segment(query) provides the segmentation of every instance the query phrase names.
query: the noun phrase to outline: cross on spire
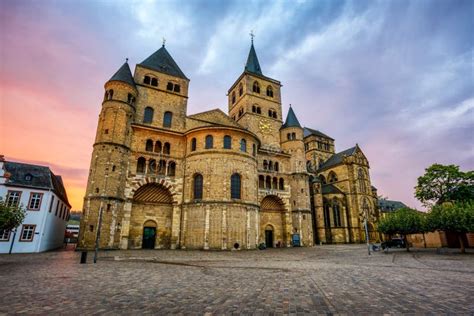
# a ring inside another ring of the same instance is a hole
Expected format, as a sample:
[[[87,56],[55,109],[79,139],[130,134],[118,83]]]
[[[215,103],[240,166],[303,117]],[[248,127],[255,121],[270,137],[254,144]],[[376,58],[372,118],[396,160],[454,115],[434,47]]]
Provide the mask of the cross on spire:
[[[251,43],[253,44],[254,39],[255,35],[252,29],[249,34],[251,38]]]
[[[163,36],[162,41],[162,46],[165,47],[166,40]]]

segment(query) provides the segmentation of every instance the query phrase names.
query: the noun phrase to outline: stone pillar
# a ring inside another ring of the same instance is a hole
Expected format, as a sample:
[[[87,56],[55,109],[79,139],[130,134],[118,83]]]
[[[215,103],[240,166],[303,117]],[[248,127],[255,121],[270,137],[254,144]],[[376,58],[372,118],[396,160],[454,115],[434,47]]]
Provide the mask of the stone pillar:
[[[301,246],[304,246],[303,236],[303,232],[302,217],[301,211],[298,211],[298,223],[299,229],[298,227],[300,238],[300,242]]]
[[[121,234],[120,249],[128,249],[129,237],[130,224],[131,216],[132,204],[130,201],[126,201],[123,207],[123,215],[121,227]]]
[[[291,235],[292,229],[290,211],[288,210],[285,211],[284,230],[283,232],[284,236],[284,240],[286,244],[286,247],[290,247],[291,241]]]
[[[227,248],[227,208],[228,207],[224,206],[222,212],[222,250],[226,250]]]
[[[171,237],[171,249],[175,249],[178,247],[179,243],[180,226],[181,214],[181,206],[179,205],[173,204],[172,218]]]
[[[210,206],[208,205],[206,205],[205,212],[205,222],[204,239],[204,243],[203,248],[206,250],[210,249],[209,248],[209,235],[210,217]]]
[[[246,248],[249,249],[250,249],[250,233],[251,235],[250,226],[250,211],[247,207],[246,210]]]
[[[185,207],[184,206],[182,210],[183,214],[183,222],[181,228],[182,229],[181,234],[181,238],[180,243],[181,249],[186,249],[186,237],[187,219],[187,208]]]
[[[259,240],[260,230],[259,232],[260,224],[260,218],[258,209],[255,209],[255,221],[256,241],[256,245],[258,246],[260,242]]]

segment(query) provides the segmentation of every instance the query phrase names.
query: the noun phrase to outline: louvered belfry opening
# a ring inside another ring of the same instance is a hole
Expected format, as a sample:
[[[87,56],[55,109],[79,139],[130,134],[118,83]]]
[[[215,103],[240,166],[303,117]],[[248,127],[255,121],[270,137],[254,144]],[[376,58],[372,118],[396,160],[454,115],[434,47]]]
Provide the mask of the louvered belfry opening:
[[[282,201],[279,197],[271,195],[266,197],[262,200],[261,206],[261,210],[266,211],[284,211],[284,205]]]
[[[153,183],[149,183],[139,188],[135,193],[133,199],[136,202],[145,203],[149,203],[168,204],[173,203],[172,195],[168,189],[161,184]]]

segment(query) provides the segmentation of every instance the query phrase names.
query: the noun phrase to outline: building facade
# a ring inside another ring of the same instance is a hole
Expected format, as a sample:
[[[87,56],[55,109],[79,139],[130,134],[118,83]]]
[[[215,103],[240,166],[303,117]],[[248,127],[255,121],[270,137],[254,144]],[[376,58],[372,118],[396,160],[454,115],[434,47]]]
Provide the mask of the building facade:
[[[358,146],[336,154],[334,139],[316,130],[302,127],[291,106],[284,121],[281,100],[281,83],[263,74],[252,42],[244,71],[229,89],[227,114],[218,109],[187,115],[188,80],[164,46],[135,67],[133,76],[127,61],[105,84],[105,92],[93,150],[79,238],[79,247],[92,248],[100,229],[100,247],[128,249],[144,248],[229,249],[233,248],[252,249],[263,243],[270,247],[286,247],[296,244],[311,246],[317,243],[337,243],[360,242],[365,238],[362,220],[368,215],[371,228],[378,215],[374,195],[370,182],[368,161]]]
[[[41,252],[61,247],[64,241],[65,228],[71,206],[68,201],[66,192],[61,177],[54,174],[48,167],[7,161],[0,155],[0,197],[9,205],[22,205],[26,210],[26,216],[22,224],[14,231],[0,230],[0,253],[22,253]]]

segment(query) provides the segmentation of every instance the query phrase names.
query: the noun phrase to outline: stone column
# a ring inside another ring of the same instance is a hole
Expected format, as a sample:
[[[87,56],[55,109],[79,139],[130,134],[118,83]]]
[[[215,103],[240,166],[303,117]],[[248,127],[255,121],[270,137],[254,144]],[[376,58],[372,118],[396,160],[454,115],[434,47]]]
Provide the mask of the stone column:
[[[260,242],[259,243],[260,230],[259,232],[260,224],[260,220],[259,211],[256,207],[255,212],[255,226],[256,236],[256,245],[258,246]]]
[[[130,224],[131,216],[132,205],[131,201],[128,201],[124,203],[123,210],[123,215],[121,227],[121,234],[120,249],[128,249],[129,237]]]
[[[284,233],[284,240],[286,244],[286,247],[290,247],[291,241],[291,235],[292,229],[290,211],[286,209],[285,213],[284,230],[283,235]]]
[[[225,206],[223,206],[222,215],[222,250],[226,250],[227,248],[227,207]]]
[[[206,205],[205,212],[205,218],[204,243],[203,248],[206,250],[210,249],[209,248],[209,235],[210,217],[210,209],[209,205]]]
[[[247,207],[246,210],[246,248],[249,249],[250,249],[250,233],[251,235],[250,228],[250,211]]]
[[[181,238],[180,243],[181,249],[186,249],[186,237],[187,219],[187,209],[186,207],[182,207],[183,217],[183,221],[181,234]]]
[[[181,214],[181,206],[176,204],[173,204],[172,218],[171,237],[171,249],[175,249],[178,247],[179,243],[180,226]]]

